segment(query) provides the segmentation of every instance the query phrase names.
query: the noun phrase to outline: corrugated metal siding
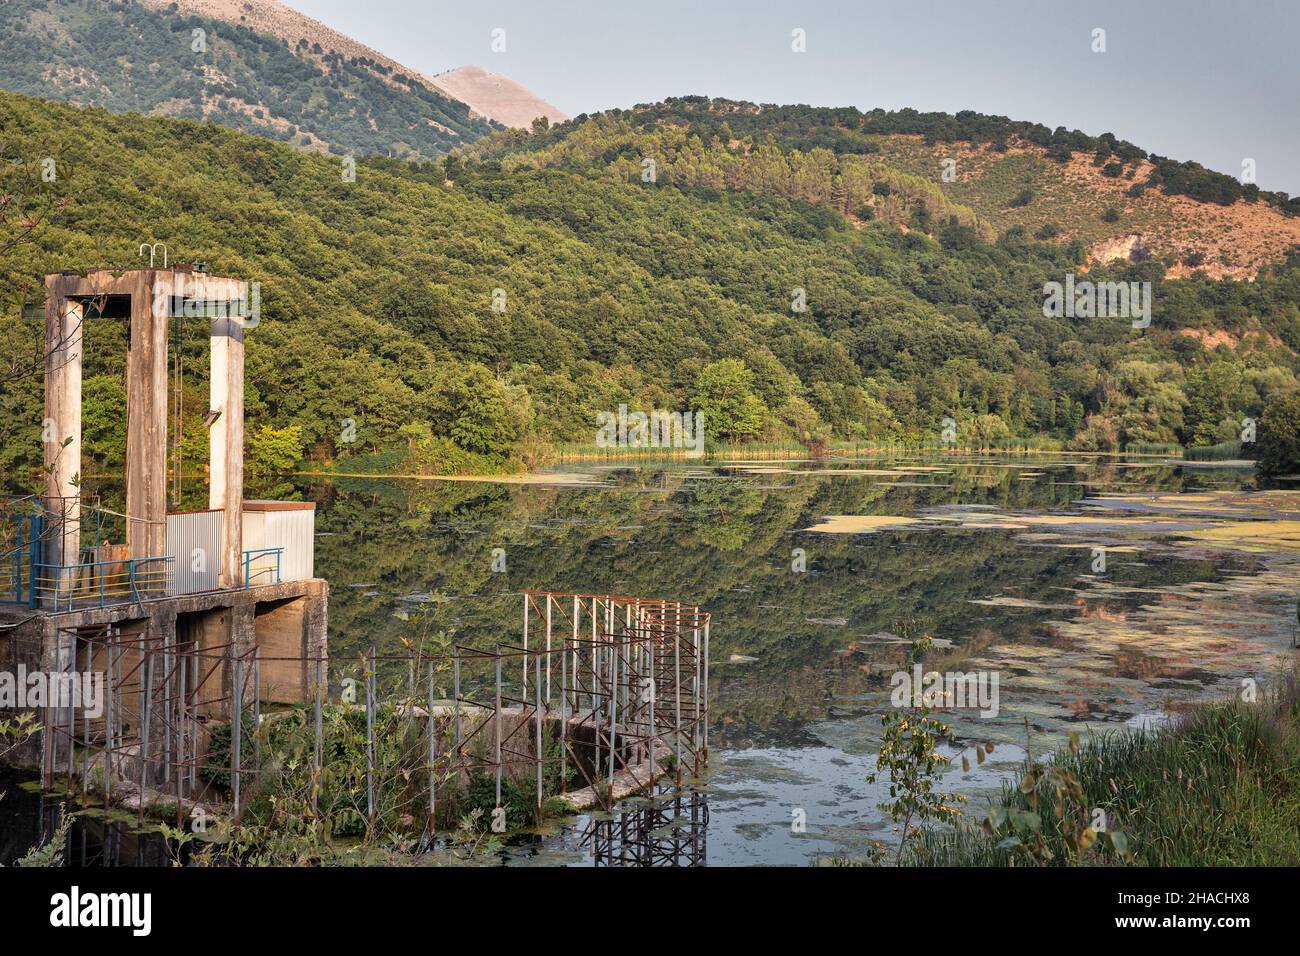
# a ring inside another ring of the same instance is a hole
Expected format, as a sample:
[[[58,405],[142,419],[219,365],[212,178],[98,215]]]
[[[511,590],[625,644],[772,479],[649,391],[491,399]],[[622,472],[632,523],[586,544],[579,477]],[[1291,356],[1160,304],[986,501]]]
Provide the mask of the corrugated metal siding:
[[[308,580],[314,577],[314,509],[260,511],[244,510],[243,515],[243,548],[247,551],[279,547],[284,549],[280,567],[282,581]],[[275,562],[269,556],[254,560],[254,568],[273,567]]]
[[[222,511],[215,511],[168,514],[166,522],[166,553],[175,557],[175,593],[184,594],[215,590],[218,586],[218,575],[221,563],[222,533]]]

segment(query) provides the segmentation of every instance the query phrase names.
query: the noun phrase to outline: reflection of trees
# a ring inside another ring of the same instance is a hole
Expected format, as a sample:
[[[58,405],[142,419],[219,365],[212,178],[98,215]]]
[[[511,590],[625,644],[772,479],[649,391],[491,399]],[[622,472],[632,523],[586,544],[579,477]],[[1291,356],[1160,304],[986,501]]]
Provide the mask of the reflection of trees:
[[[460,643],[485,645],[518,638],[520,589],[531,588],[669,596],[699,603],[714,613],[713,656],[723,662],[733,653],[758,658],[753,664],[719,667],[715,707],[735,726],[735,739],[760,739],[769,728],[798,726],[827,713],[834,700],[860,696],[873,688],[871,670],[894,666],[899,646],[869,639],[908,619],[921,631],[956,642],[954,668],[967,641],[983,628],[1011,641],[1037,640],[1034,629],[1058,612],[983,607],[968,602],[1002,591],[1038,598],[1075,585],[1088,570],[1085,550],[1025,546],[1011,530],[902,531],[856,536],[798,534],[824,514],[910,514],[949,501],[1025,512],[1067,508],[1088,490],[1076,485],[1018,480],[1017,468],[978,467],[933,479],[961,487],[942,489],[891,487],[876,478],[782,475],[786,488],[760,488],[771,476],[685,480],[672,471],[622,475],[618,487],[580,489],[470,482],[399,482],[350,479],[304,489],[318,501],[317,573],[331,579],[331,646],[336,654],[355,654],[370,643],[397,654],[415,626],[454,630]],[[1190,561],[1172,570],[1165,565],[1125,569],[1126,582],[1161,584],[1213,572]],[[795,574],[789,564],[794,546],[807,549],[808,573]],[[449,597],[440,604],[398,603],[398,597],[427,593]],[[491,549],[506,548],[508,572],[491,572]],[[1088,480],[1092,469],[1061,473],[1063,480]],[[1156,484],[1182,482],[1181,476],[1157,475]],[[809,622],[844,617],[844,627]]]
[[[692,494],[686,509],[690,530],[698,542],[717,551],[726,552],[736,551],[745,546],[754,530],[754,518],[763,508],[767,498],[761,493],[736,482],[706,482]]]

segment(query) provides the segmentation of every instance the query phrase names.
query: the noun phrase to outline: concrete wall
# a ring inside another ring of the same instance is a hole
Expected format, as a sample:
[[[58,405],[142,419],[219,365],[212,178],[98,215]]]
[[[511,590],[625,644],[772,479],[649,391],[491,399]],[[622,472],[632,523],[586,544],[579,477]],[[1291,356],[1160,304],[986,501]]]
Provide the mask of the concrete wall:
[[[222,591],[30,617],[27,608],[0,608],[0,621],[24,622],[4,631],[0,643],[0,664],[16,673],[19,665],[51,673],[84,668],[84,643],[77,641],[78,628],[102,635],[104,625],[115,625],[124,636],[121,657],[121,692],[116,720],[128,738],[140,733],[140,653],[128,642],[131,635],[146,634],[154,647],[173,653],[192,644],[211,653],[201,659],[197,698],[200,718],[226,720],[234,685],[229,650],[247,653],[258,646],[266,656],[327,657],[328,583],[315,579],[244,591]],[[268,663],[263,682],[263,702],[305,702],[312,699],[312,669],[303,663],[278,670],[276,664]],[[68,757],[66,735],[54,731],[43,734],[22,752],[10,755],[9,762],[41,766],[47,775],[66,773]],[[67,727],[67,711],[48,709],[42,716],[42,726]],[[159,752],[165,742],[162,724],[151,726],[152,749]],[[103,670],[105,663],[101,652],[92,656],[92,670]],[[253,686],[251,675],[245,686],[245,705],[252,704]],[[160,680],[166,666],[158,656],[155,661],[155,681]],[[75,733],[81,738],[84,729],[79,714]],[[97,724],[92,736],[101,735]]]

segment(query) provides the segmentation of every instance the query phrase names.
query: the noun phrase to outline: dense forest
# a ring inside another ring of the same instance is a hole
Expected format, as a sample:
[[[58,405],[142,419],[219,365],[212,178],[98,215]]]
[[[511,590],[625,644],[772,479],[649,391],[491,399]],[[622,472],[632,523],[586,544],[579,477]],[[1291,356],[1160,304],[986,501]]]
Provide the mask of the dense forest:
[[[1241,200],[1262,200],[1293,215],[1300,214],[1300,197],[1291,198],[1284,192],[1268,192],[1190,161],[1179,162],[1144,150],[1107,132],[1095,137],[1084,132],[966,111],[950,114],[903,109],[895,111],[761,104],[691,95],[590,116],[584,114],[549,129],[536,130],[540,135],[525,138],[520,131],[505,131],[477,145],[474,152],[485,157],[516,151],[545,152],[585,128],[590,118],[622,124],[643,133],[686,129],[701,142],[733,147],[742,140],[770,143],[784,152],[824,150],[836,156],[878,153],[878,137],[896,135],[919,135],[926,143],[961,142],[990,145],[1003,153],[1015,139],[1043,148],[1054,161],[1067,162],[1074,153],[1092,153],[1115,177],[1140,160],[1150,161],[1154,169],[1142,186],[1162,186],[1169,194],[1184,195],[1199,201],[1226,205]]]
[[[0,134],[7,231],[39,218],[23,242],[1,250],[0,370],[21,364],[40,330],[20,317],[23,301],[38,301],[40,275],[64,268],[137,267],[141,241],[166,241],[173,259],[261,283],[262,321],[248,336],[248,416],[253,467],[271,467],[303,457],[340,464],[378,454],[397,465],[433,472],[515,468],[542,460],[555,443],[594,441],[596,413],[619,407],[705,410],[710,441],[937,442],[945,417],[955,420],[958,442],[978,446],[1017,436],[1099,451],[1137,443],[1213,444],[1237,438],[1243,422],[1300,390],[1300,259],[1293,257],[1248,283],[1196,278],[1165,280],[1160,262],[1093,267],[1087,277],[1152,283],[1152,323],[1138,330],[1126,319],[1046,317],[1043,286],[1080,269],[1078,247],[1038,240],[1021,229],[986,238],[955,210],[912,212],[906,229],[886,218],[850,219],[832,207],[763,188],[719,188],[615,177],[597,163],[567,169],[470,155],[421,164],[381,158],[359,160],[353,181],[340,161],[205,123],[114,114],[0,93]],[[87,324],[87,467],[120,461],[123,331],[108,320]],[[40,456],[40,376],[0,388],[0,469],[29,471]],[[184,359],[185,459],[202,453],[207,332],[180,328],[172,346]],[[876,200],[893,188],[884,180],[870,186]]]
[[[165,13],[128,0],[11,0],[0,6],[0,87],[26,94],[125,111],[202,119],[309,148],[337,153],[373,153],[433,158],[493,130],[494,125],[471,114],[468,106],[368,58],[348,58],[300,39],[294,47],[274,36],[200,17]]]

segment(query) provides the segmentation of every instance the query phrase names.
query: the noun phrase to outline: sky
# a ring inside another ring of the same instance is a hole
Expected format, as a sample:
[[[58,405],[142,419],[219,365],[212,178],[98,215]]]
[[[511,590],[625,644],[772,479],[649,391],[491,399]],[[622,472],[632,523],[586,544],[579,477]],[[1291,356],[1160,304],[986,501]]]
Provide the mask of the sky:
[[[571,116],[693,93],[768,103],[958,112],[964,109],[1119,136],[1150,152],[1204,165],[1240,178],[1244,160],[1253,158],[1259,187],[1300,195],[1300,0],[890,0],[696,0],[459,0],[288,0],[289,5],[415,69],[432,74],[470,63],[507,75]],[[792,51],[792,31],[803,30],[807,52]],[[492,50],[494,30],[504,30],[505,51]],[[1096,29],[1104,30],[1105,52],[1093,52]]]

